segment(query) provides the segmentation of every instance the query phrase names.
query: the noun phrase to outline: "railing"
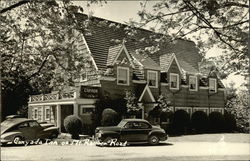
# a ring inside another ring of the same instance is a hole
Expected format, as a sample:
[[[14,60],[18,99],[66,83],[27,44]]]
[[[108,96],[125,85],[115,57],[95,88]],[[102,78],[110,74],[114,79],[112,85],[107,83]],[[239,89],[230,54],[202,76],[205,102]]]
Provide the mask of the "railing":
[[[76,92],[66,92],[62,93],[58,93],[52,94],[53,93],[47,94],[34,95],[30,96],[29,101],[30,102],[36,102],[51,101],[59,100],[72,99],[76,98]]]

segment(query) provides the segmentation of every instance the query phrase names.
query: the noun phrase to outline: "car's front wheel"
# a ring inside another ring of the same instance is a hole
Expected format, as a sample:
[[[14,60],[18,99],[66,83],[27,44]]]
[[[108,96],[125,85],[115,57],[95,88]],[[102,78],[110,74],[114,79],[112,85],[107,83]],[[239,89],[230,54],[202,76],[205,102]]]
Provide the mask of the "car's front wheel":
[[[154,145],[160,144],[159,143],[159,138],[157,136],[153,135],[149,137],[149,144]]]
[[[13,142],[12,140],[13,144],[17,145],[21,143],[19,142],[23,140],[21,136],[16,136],[15,138],[14,136]]]

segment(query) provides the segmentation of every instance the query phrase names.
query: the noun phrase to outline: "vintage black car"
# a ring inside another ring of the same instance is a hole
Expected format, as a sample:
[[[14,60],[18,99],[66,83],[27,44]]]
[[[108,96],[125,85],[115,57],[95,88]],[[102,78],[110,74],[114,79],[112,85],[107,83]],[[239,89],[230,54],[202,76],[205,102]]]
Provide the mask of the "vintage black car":
[[[153,145],[159,144],[159,141],[163,141],[167,140],[168,136],[165,132],[164,130],[159,127],[156,126],[152,126],[148,121],[141,119],[123,119],[117,126],[97,127],[95,131],[95,135],[99,140],[103,142],[107,142],[112,139],[116,139],[122,142],[128,141],[126,142],[131,143],[149,143]]]
[[[39,139],[50,139],[55,138],[57,137],[59,133],[59,129],[53,125],[51,124],[46,124],[44,123],[40,124],[35,120],[23,118],[13,117],[15,118],[10,117],[1,123],[1,144],[3,145],[9,143],[20,144],[20,142],[25,141],[29,141]]]

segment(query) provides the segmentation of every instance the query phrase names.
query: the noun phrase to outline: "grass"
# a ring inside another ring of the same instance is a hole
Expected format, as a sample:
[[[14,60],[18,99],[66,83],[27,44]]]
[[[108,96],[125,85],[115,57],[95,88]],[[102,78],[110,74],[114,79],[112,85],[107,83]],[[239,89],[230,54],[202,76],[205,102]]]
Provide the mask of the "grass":
[[[246,143],[250,143],[250,134],[238,133],[220,133],[218,134],[203,134],[189,135],[177,136],[173,137],[169,137],[168,141],[171,142],[217,142],[222,141],[229,142]]]

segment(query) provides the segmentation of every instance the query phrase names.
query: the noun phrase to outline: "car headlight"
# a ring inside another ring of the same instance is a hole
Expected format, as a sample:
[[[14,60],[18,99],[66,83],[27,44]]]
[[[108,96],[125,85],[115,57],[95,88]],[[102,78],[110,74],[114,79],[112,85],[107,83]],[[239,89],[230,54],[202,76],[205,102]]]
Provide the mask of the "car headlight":
[[[102,135],[103,134],[102,131],[98,131],[100,132],[96,133],[96,137],[100,138]]]

